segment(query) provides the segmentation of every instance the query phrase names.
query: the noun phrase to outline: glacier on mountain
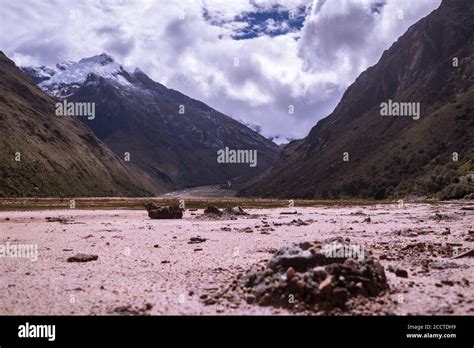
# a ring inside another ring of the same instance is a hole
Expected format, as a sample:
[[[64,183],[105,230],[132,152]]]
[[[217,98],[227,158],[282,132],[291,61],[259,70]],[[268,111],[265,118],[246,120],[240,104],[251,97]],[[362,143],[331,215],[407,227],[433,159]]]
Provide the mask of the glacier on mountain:
[[[87,80],[92,74],[107,79],[115,81],[119,85],[131,88],[132,84],[129,80],[130,76],[126,70],[109,55],[105,53],[91,57],[82,59],[78,62],[67,62],[59,63],[54,67],[49,67],[45,66],[39,67],[26,67],[21,69],[30,71],[29,75],[34,76],[39,87],[50,95],[60,98],[65,98],[69,96]]]

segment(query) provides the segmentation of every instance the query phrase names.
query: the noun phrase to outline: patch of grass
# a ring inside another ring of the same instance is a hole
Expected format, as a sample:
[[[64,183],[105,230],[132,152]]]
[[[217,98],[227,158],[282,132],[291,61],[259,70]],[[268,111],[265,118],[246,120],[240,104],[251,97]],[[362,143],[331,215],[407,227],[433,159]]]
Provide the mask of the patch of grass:
[[[239,205],[244,208],[250,209],[279,208],[286,208],[289,210],[296,210],[300,207],[329,206],[359,206],[381,204],[396,204],[397,202],[393,200],[364,200],[360,199],[348,200],[294,200],[294,207],[289,208],[289,200],[267,199],[225,198],[201,198],[197,199],[184,199],[186,209],[203,209],[210,205],[214,205],[220,208]],[[152,201],[160,205],[170,205],[179,203],[180,198],[139,198],[75,198],[75,205],[76,209],[116,209],[139,210],[143,209],[146,202]],[[6,211],[21,210],[39,210],[62,209],[69,209],[69,199],[53,198],[10,198],[6,199],[0,199],[0,210]],[[428,200],[423,203],[435,203],[438,201],[432,200]]]

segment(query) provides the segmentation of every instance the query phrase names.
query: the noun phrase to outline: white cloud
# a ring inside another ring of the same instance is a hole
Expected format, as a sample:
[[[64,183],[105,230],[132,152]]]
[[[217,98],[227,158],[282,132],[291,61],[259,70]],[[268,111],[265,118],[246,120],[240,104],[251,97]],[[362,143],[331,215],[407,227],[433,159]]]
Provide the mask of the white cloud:
[[[251,1],[233,0],[170,1],[162,0],[89,0],[69,1],[47,0],[40,1],[30,0],[14,1],[0,0],[1,19],[0,46],[11,58],[22,60],[27,65],[32,63],[51,64],[63,60],[75,60],[105,52],[115,56],[118,61],[127,62],[126,68],[139,67],[157,81],[207,103],[211,106],[235,118],[254,124],[261,124],[265,136],[303,137],[317,121],[331,112],[347,86],[367,67],[376,63],[382,53],[412,24],[438,6],[441,0],[387,0],[378,14],[371,11],[374,1],[352,0],[313,1],[314,13],[307,17],[301,32],[272,37],[264,36],[247,40],[232,40],[231,35],[235,30],[244,28],[241,22],[230,22],[222,26],[213,25],[202,16],[204,7],[215,21],[230,21],[241,13],[255,10],[254,4],[259,4],[260,8],[270,9],[277,3],[291,10],[302,4],[311,4],[310,0]],[[294,105],[295,114],[288,114],[288,105]],[[274,28],[280,25],[272,21],[266,22]],[[239,67],[234,66],[235,58],[239,58]],[[402,10],[404,19],[398,19]]]

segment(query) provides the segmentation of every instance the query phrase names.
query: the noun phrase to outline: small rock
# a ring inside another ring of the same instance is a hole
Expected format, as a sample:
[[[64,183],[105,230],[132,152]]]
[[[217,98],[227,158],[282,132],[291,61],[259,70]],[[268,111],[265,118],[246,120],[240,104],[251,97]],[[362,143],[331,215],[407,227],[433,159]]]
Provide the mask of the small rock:
[[[228,207],[225,209],[225,213],[233,215],[249,215],[239,206],[235,206],[237,207]]]
[[[77,254],[73,256],[72,256],[67,259],[67,262],[85,262],[94,261],[98,259],[98,255],[86,254]]]
[[[266,293],[260,298],[259,305],[262,306],[266,306],[270,305],[271,301],[271,295],[267,293]]]
[[[342,307],[346,303],[350,296],[350,294],[348,290],[347,289],[338,287],[339,288],[335,288],[332,294],[333,296],[333,302],[334,306],[338,307]]]
[[[393,273],[398,277],[408,278],[408,274],[406,270],[398,266],[390,265],[387,268],[387,270]]]
[[[327,273],[324,267],[322,266],[315,266],[312,271],[315,278],[319,279],[323,279],[327,277]]]
[[[296,273],[294,269],[292,268],[294,267],[289,267],[286,272],[286,275],[289,280],[290,280],[296,276]]]
[[[444,231],[441,232],[441,235],[449,235],[450,234],[450,230],[447,226]]]
[[[255,302],[256,298],[254,295],[250,294],[248,294],[245,299],[247,300],[245,301],[249,304],[253,304]]]
[[[205,238],[203,238],[198,236],[196,237],[191,237],[189,242],[187,243],[190,244],[195,244],[202,243],[208,240]]]
[[[295,219],[290,222],[290,224],[292,224],[298,226],[305,226],[310,224],[300,219]]]
[[[452,286],[454,285],[454,282],[450,280],[446,279],[442,279],[444,280],[441,280],[441,283],[445,285]]]
[[[356,268],[358,264],[357,261],[352,258],[349,258],[345,260],[343,264],[346,266],[353,268]]]
[[[319,284],[319,292],[320,290],[322,294],[326,294],[330,292],[332,285],[332,277],[330,276],[329,275],[326,279]]]
[[[219,216],[223,214],[221,210],[217,207],[212,205],[210,206],[209,206],[204,210],[204,214],[212,214],[217,215]]]
[[[395,271],[395,275],[399,277],[408,278],[408,275],[407,271],[401,268],[397,268]]]

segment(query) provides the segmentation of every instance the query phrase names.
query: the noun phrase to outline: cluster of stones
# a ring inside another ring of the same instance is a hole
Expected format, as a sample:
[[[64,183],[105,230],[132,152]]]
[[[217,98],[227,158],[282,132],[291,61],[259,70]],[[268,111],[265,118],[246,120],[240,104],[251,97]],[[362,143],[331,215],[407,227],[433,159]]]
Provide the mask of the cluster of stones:
[[[358,296],[375,297],[389,288],[383,266],[372,257],[370,253],[365,252],[362,260],[358,259],[341,257],[330,257],[323,252],[320,243],[305,242],[282,248],[272,257],[266,265],[256,265],[240,279],[240,285],[243,289],[248,303],[254,303],[264,306],[271,306],[313,311],[330,310],[336,307],[344,309],[348,300],[352,297]]]

